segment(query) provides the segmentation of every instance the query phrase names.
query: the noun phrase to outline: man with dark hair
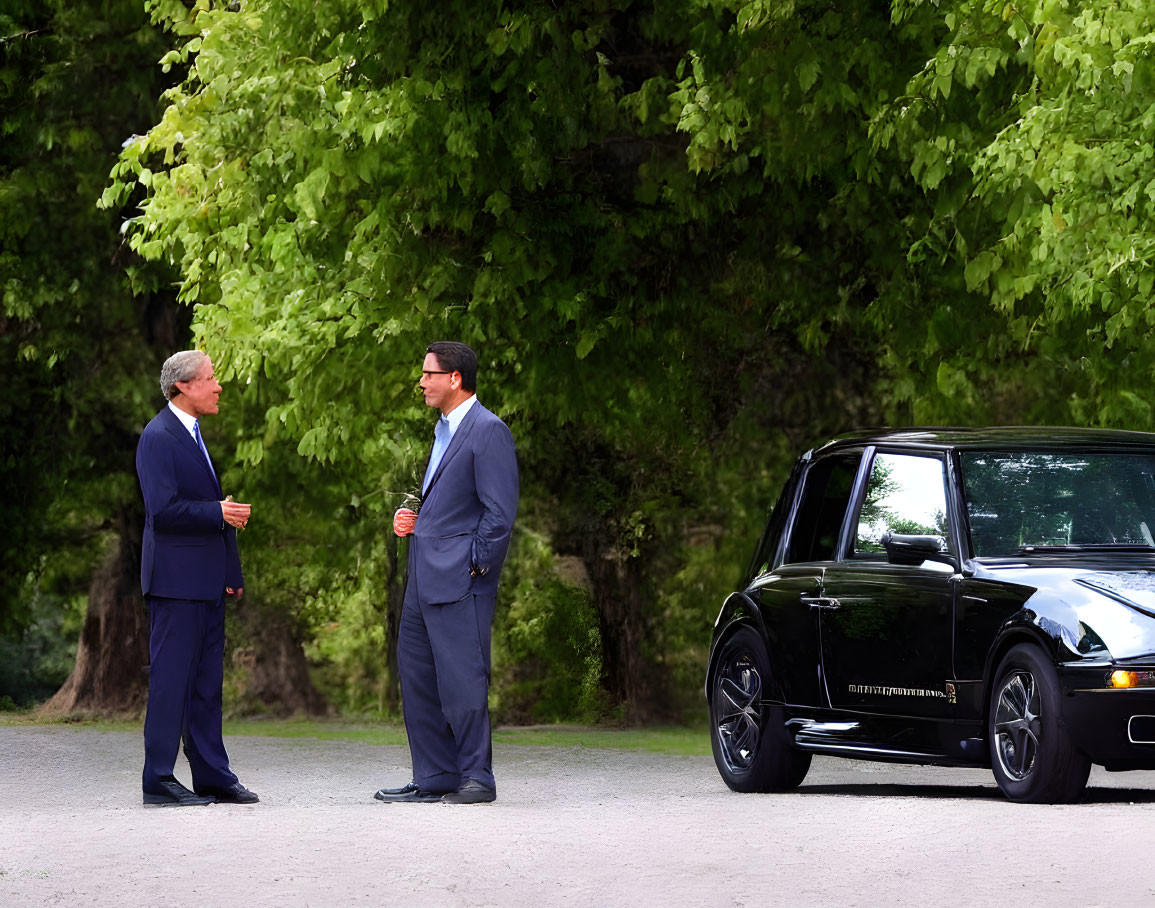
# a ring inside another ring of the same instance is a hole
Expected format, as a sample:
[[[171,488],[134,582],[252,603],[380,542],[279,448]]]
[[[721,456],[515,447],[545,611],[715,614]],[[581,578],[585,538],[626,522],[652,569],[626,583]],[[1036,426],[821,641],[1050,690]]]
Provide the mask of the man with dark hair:
[[[467,345],[457,342],[439,341],[429,345],[426,355],[432,354],[442,369],[449,373],[458,372],[461,377],[461,388],[471,395],[476,391],[477,361],[475,352]],[[422,383],[422,390],[426,392],[427,402],[431,407],[436,404],[429,403],[427,390]],[[423,377],[433,373],[423,371]]]
[[[420,509],[399,508],[394,517],[394,533],[410,539],[409,568],[399,633],[398,652],[405,722],[411,751],[413,780],[405,786],[377,791],[375,798],[389,802],[485,803],[496,799],[488,702],[491,630],[499,577],[509,545],[518,499],[518,473],[513,437],[504,423],[476,400],[477,356],[469,346],[454,342],[435,342],[427,348],[420,384],[427,405],[441,411],[423,483]]]
[[[147,515],[142,543],[141,584],[150,612],[150,662],[148,703],[144,729],[145,759],[142,781],[145,806],[195,806],[221,802],[254,803],[259,797],[242,785],[231,770],[222,739],[222,699],[225,597],[241,597],[243,582],[235,532],[246,525],[252,507],[224,496],[200,432],[199,417],[217,413],[221,386],[216,380],[209,356],[194,350],[174,354],[162,366],[160,385],[168,404],[146,426],[138,444],[136,462]],[[192,774],[193,792],[183,786],[172,773],[182,737]]]

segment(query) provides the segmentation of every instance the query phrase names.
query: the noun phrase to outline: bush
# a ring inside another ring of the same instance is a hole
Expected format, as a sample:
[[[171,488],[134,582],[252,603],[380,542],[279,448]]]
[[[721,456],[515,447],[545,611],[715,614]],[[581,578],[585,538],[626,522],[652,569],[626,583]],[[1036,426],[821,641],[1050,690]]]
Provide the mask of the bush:
[[[501,599],[510,603],[507,610],[499,607],[493,634],[494,666],[491,699],[495,720],[506,724],[589,723],[604,718],[609,708],[601,685],[602,647],[598,618],[588,590],[558,577],[556,560],[544,536],[528,531],[518,532],[502,586],[511,593]]]
[[[43,702],[53,695],[69,676],[75,661],[78,638],[85,611],[85,598],[81,596],[63,597],[33,589],[29,594],[31,622],[25,627],[14,630],[0,640],[0,710],[26,709]]]

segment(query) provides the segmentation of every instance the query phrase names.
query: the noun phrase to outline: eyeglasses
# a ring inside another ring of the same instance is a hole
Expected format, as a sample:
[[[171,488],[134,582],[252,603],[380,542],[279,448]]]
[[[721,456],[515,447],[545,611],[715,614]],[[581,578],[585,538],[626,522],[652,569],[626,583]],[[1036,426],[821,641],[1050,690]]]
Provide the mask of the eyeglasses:
[[[452,371],[428,370],[423,370],[421,374],[423,378],[434,375],[446,375],[453,374]]]

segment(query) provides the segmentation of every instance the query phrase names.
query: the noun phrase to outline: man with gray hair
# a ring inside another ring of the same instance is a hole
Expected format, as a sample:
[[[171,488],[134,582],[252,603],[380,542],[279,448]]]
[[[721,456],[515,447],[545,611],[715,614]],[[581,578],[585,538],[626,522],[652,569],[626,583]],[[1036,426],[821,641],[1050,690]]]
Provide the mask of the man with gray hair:
[[[252,508],[224,495],[200,431],[198,418],[217,413],[221,385],[216,381],[210,357],[195,349],[172,355],[163,365],[159,384],[168,404],[147,425],[138,444],[136,462],[146,513],[142,545],[141,582],[150,617],[150,660],[148,705],[144,728],[145,760],[142,781],[145,806],[191,806],[223,802],[249,804],[259,800],[232,773],[222,739],[222,700],[225,598],[242,596],[243,583],[235,530],[245,527]],[[193,791],[175,779],[174,766],[182,738],[192,775]]]

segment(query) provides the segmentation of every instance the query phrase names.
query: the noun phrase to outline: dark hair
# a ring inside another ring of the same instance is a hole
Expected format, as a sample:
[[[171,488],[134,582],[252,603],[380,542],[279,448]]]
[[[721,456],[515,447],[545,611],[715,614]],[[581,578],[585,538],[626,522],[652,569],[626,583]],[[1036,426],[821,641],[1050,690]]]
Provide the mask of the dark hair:
[[[472,392],[476,391],[477,359],[475,351],[464,343],[449,341],[437,341],[428,346],[426,352],[434,355],[443,370],[450,372],[456,371],[461,374],[463,390]]]

